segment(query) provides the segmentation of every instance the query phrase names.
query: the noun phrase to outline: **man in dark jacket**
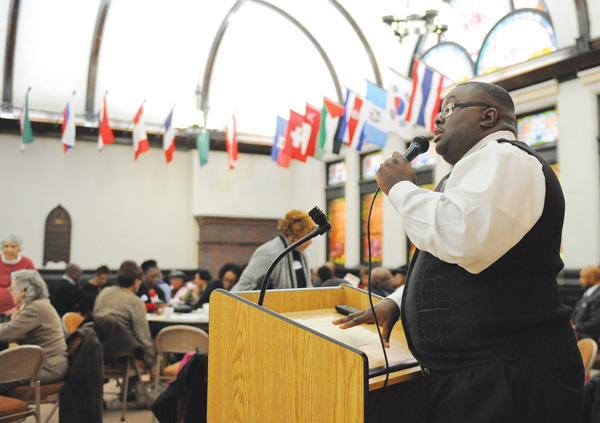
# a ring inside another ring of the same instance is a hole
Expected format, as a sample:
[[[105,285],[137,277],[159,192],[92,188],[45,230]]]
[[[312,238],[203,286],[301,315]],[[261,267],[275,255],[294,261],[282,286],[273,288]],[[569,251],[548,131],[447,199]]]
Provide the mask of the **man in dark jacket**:
[[[577,303],[572,314],[571,319],[579,339],[588,338],[598,341],[600,336],[600,289],[600,268],[597,266],[586,266],[580,272],[580,282],[585,291],[582,297]]]

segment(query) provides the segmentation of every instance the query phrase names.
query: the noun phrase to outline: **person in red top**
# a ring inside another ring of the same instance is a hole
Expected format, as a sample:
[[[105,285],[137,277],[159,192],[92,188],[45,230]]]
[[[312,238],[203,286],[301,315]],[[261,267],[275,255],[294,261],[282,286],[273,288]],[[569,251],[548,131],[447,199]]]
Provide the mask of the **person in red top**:
[[[22,240],[13,234],[2,240],[2,251],[0,254],[0,323],[5,321],[17,310],[9,290],[11,282],[11,273],[18,270],[29,269],[35,270],[32,260],[26,257],[21,254],[22,244]]]

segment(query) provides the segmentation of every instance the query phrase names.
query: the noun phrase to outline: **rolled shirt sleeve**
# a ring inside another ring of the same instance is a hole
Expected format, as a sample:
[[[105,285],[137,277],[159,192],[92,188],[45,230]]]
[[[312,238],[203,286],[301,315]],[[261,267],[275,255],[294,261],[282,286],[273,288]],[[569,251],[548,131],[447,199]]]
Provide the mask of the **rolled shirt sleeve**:
[[[541,216],[545,197],[545,182],[542,165],[535,157],[509,144],[484,139],[457,163],[446,183],[444,192],[436,192],[419,188],[406,180],[393,186],[389,193],[389,200],[400,216],[409,239],[421,250],[426,251],[446,262],[458,265],[476,275],[491,265],[520,241]]]

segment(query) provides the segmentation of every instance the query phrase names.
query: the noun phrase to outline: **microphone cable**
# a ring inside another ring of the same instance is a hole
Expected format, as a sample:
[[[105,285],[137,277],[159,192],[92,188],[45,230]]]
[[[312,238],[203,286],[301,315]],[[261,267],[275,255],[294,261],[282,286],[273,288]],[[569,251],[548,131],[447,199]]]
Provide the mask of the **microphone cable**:
[[[372,211],[377,197],[381,189],[378,187],[374,194],[373,198],[371,202],[367,219],[367,230],[368,252],[369,259],[368,264],[368,294],[370,306],[374,319],[375,326],[376,326],[385,362],[386,371],[385,374],[386,375],[383,387],[381,389],[376,401],[368,414],[370,419],[371,415],[375,411],[380,400],[384,394],[388,385],[389,377],[389,363],[387,354],[377,316],[375,312],[372,296],[372,285],[371,281],[372,261],[371,242],[370,227]]]

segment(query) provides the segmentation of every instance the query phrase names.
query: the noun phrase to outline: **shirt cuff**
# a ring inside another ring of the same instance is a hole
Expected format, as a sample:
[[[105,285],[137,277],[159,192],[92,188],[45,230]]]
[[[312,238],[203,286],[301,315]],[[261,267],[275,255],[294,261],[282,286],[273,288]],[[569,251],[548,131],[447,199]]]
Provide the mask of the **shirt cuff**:
[[[388,194],[388,198],[391,203],[395,208],[406,195],[420,188],[411,182],[407,181],[400,181],[393,186],[390,190]]]
[[[395,302],[400,310],[401,306],[401,303],[403,292],[398,290],[396,291],[385,298],[385,299],[389,299]]]

